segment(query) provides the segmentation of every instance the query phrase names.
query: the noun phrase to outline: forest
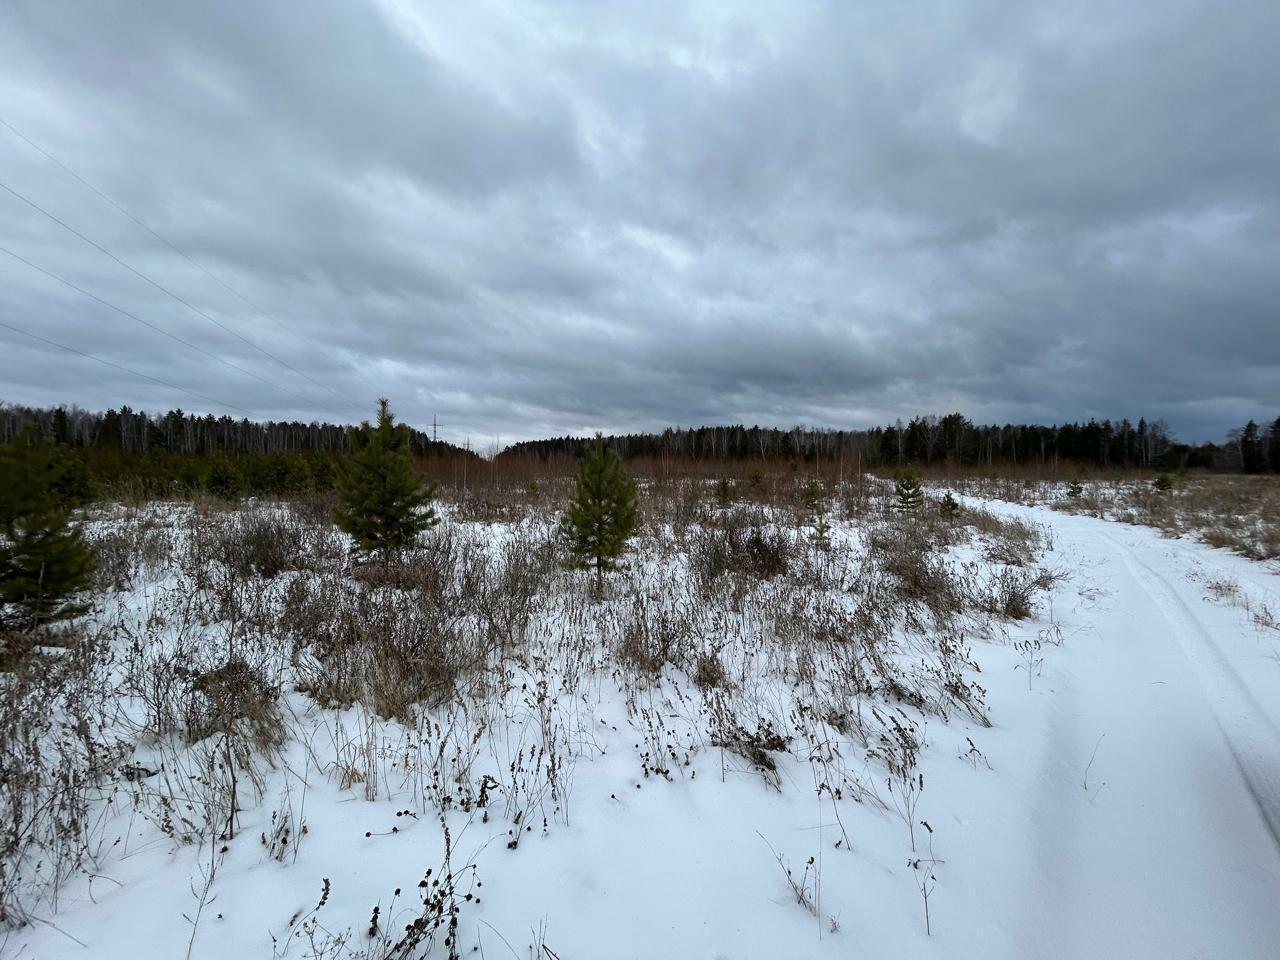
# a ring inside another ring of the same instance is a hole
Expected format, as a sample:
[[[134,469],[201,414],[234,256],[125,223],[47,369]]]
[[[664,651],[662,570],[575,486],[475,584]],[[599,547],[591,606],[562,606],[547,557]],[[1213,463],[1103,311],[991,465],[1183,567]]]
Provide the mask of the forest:
[[[10,443],[24,437],[31,443],[55,443],[66,463],[63,495],[72,502],[127,493],[151,497],[202,491],[231,499],[243,495],[294,495],[328,490],[332,488],[334,462],[351,448],[346,427],[327,423],[274,421],[256,422],[228,417],[200,416],[175,410],[159,416],[124,407],[97,414],[74,407],[37,408],[3,403],[0,407],[0,442]],[[409,447],[422,472],[447,475],[456,465],[479,460],[478,455],[417,430],[409,430]]]
[[[1154,471],[1205,470],[1252,473],[1280,471],[1280,417],[1264,429],[1251,421],[1218,443],[1180,443],[1162,421],[1097,420],[1056,425],[977,425],[958,412],[941,417],[921,416],[889,426],[860,430],[719,426],[667,429],[662,432],[605,436],[606,445],[642,472],[642,462],[726,467],[735,463],[839,465],[850,471],[896,470],[907,465],[981,471],[1011,466],[1040,467],[1052,473],[1085,469]],[[0,404],[0,442],[10,443],[23,436],[30,442],[55,444],[67,462],[63,494],[74,503],[108,494],[160,497],[201,491],[228,498],[250,495],[296,495],[332,490],[335,459],[349,451],[348,427],[327,422],[257,421],[173,411],[157,415],[124,407],[95,413],[71,406],[45,408]],[[525,467],[551,471],[580,458],[590,438],[570,436],[514,443],[485,465],[476,453],[410,427],[409,446],[419,472],[436,481],[464,483],[484,470],[520,474]]]
[[[1025,464],[1128,469],[1208,469],[1254,473],[1280,470],[1280,417],[1264,430],[1252,421],[1220,443],[1189,444],[1176,441],[1163,421],[1097,420],[1056,425],[977,425],[958,412],[941,417],[920,415],[907,422],[864,430],[790,429],[736,426],[667,429],[659,433],[608,436],[605,441],[624,458],[662,458],[705,460],[757,460],[842,461],[852,467],[874,468],[944,464],[975,468]],[[574,436],[514,444],[499,456],[547,461],[557,457],[577,457],[586,440]]]

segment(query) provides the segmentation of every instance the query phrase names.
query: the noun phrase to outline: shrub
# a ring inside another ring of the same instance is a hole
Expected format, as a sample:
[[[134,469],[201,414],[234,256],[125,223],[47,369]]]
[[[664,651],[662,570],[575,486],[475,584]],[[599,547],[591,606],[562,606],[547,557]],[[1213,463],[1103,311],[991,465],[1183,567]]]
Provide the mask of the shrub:
[[[0,687],[0,928],[22,925],[42,913],[61,883],[92,862],[101,842],[104,820],[93,812],[104,796],[111,798],[110,776],[125,753],[124,745],[106,732],[110,713],[110,670],[101,636],[81,637],[60,657],[27,657]]]
[[[785,575],[798,550],[794,541],[784,530],[754,524],[746,525],[741,515],[728,515],[723,526],[706,530],[689,545],[689,561],[693,574],[703,588],[709,588],[727,574],[738,574],[762,580]]]
[[[278,745],[283,739],[282,719],[277,703],[279,692],[261,673],[239,657],[234,657],[218,667],[197,673],[191,679],[191,688],[197,699],[189,716],[187,735],[190,740],[196,741],[216,733],[231,733],[241,728],[248,732],[251,742],[265,750]]]
[[[926,528],[912,523],[894,522],[873,528],[868,535],[868,552],[865,562],[869,568],[882,571],[890,577],[899,599],[922,603],[938,618],[942,619],[960,612],[964,605],[964,593],[954,572],[935,552]]]
[[[271,579],[286,571],[304,567],[304,530],[286,515],[261,511],[232,514],[229,520],[217,526],[210,532],[211,540],[209,545],[211,557],[242,577],[257,577]]]
[[[73,596],[91,585],[94,558],[77,528],[71,525],[69,511],[57,492],[67,479],[68,461],[53,445],[32,443],[25,437],[0,447],[0,625],[26,629],[42,623],[74,616],[86,610],[84,605],[73,602]]]
[[[695,665],[693,681],[703,691],[715,688],[722,688],[728,686],[728,677],[722,661],[714,652],[704,651],[698,655]]]
[[[668,611],[658,611],[655,616],[648,613],[642,600],[637,600],[631,617],[624,622],[617,652],[619,661],[644,675],[656,677],[666,663],[678,664],[684,659],[685,651],[692,639],[688,626]]]
[[[463,672],[480,667],[478,648],[467,643],[456,619],[447,615],[436,598],[395,591],[366,592],[348,589],[335,600],[324,595],[334,584],[320,584],[309,589],[309,597],[294,597],[295,608],[318,605],[326,617],[305,617],[317,630],[310,637],[298,637],[302,647],[297,656],[302,688],[324,706],[340,706],[363,702],[385,717],[408,718],[415,704],[434,706],[448,700]]]

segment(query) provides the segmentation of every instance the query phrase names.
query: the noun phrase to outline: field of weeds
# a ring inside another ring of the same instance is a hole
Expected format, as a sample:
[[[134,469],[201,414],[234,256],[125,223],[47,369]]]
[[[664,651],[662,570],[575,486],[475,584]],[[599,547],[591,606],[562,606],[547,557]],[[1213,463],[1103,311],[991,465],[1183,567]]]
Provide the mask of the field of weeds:
[[[573,828],[584,781],[617,806],[642,789],[685,792],[702,779],[813,806],[837,851],[859,848],[866,817],[899,837],[913,876],[930,873],[918,807],[929,783],[923,762],[929,728],[986,728],[992,721],[973,644],[1007,644],[1006,625],[1028,619],[1055,576],[1042,562],[1044,531],[975,509],[947,519],[931,503],[916,512],[897,511],[890,490],[871,483],[781,495],[687,482],[643,487],[643,530],[599,597],[589,575],[569,568],[556,524],[560,491],[550,484],[447,498],[442,523],[395,563],[354,563],[323,502],[104,504],[90,511],[85,530],[101,558],[92,614],[34,647],[8,643],[0,702],[0,914],[12,946],[32,935],[67,949],[125,918],[118,908],[166,874],[166,895],[146,908],[166,955],[211,955],[215,944],[235,944],[235,956],[362,957],[452,956],[532,938],[520,891],[503,888],[502,875],[529,845]],[[833,932],[840,909],[820,893],[816,861],[786,854],[787,838],[747,835],[739,839],[774,862],[761,879],[770,893],[781,875],[800,912]],[[913,892],[920,928],[932,879]]]
[[[952,481],[953,487],[975,496],[1028,505],[1046,505],[1060,511],[1152,527],[1171,537],[1191,537],[1208,545],[1230,550],[1254,560],[1273,561],[1280,559],[1280,481],[1269,475],[1251,476],[1201,473],[1192,475],[1165,474],[1143,479],[1084,479],[1074,482],[990,478]]]

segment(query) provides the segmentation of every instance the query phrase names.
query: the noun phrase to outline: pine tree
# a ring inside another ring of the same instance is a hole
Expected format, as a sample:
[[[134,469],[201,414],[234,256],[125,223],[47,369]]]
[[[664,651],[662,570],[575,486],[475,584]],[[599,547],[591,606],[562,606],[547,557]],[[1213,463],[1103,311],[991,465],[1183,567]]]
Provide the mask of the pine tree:
[[[1256,423],[1251,419],[1240,433],[1240,463],[1244,468],[1245,474],[1259,474],[1266,465],[1266,453],[1262,443],[1262,436]]]
[[[949,489],[939,502],[939,511],[942,516],[947,519],[953,519],[960,513],[960,504]]]
[[[824,512],[818,511],[815,517],[812,536],[814,545],[820,550],[826,550],[830,548],[831,542],[830,537],[831,529],[829,523],[826,521]]]
[[[1240,438],[1241,461],[1245,473],[1260,473],[1265,467],[1265,455],[1263,443],[1258,426],[1255,421],[1250,420],[1243,429]]]
[[[22,630],[82,613],[87,607],[72,601],[73,595],[89,587],[94,557],[77,528],[71,526],[68,503],[57,491],[74,486],[73,459],[53,444],[34,443],[28,435],[9,443],[0,446],[0,624]]]
[[[355,539],[358,552],[367,555],[379,555],[385,560],[415,543],[419,534],[440,521],[431,505],[436,489],[434,485],[424,486],[415,474],[409,443],[410,436],[407,426],[395,423],[387,399],[380,399],[377,426],[366,421],[358,428],[348,430],[352,452],[337,465],[334,478],[339,504],[333,516],[337,526]]]
[[[815,478],[810,478],[801,490],[801,494],[806,510],[812,515],[821,512],[824,501],[824,493],[821,483]]]
[[[722,507],[726,507],[730,506],[733,500],[733,486],[731,482],[727,477],[721,476],[716,482],[714,488],[714,496],[717,504]]]
[[[909,469],[900,474],[895,483],[895,491],[899,508],[905,510],[913,510],[919,508],[923,503],[923,492],[919,475],[915,470]]]
[[[1277,418],[1268,429],[1267,440],[1267,457],[1269,470],[1273,472],[1280,472],[1280,418]]]
[[[597,593],[602,588],[604,570],[611,569],[638,523],[635,485],[625,473],[619,455],[605,446],[602,436],[598,434],[594,443],[587,447],[586,455],[578,471],[575,494],[560,524],[577,563],[581,568],[595,567]]]

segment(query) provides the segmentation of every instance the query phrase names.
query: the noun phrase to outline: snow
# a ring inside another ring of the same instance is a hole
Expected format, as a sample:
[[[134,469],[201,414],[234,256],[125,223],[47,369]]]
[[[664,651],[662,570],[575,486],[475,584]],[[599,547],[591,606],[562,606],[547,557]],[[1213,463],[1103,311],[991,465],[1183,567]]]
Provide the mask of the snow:
[[[366,933],[376,904],[382,930],[401,928],[420,914],[417,885],[429,868],[440,876],[447,825],[460,898],[459,947],[464,956],[562,958],[983,957],[1270,958],[1280,940],[1280,634],[1249,616],[1263,605],[1278,610],[1276,577],[1261,564],[1142,528],[1002,502],[986,508],[1045,526],[1053,540],[1044,562],[1065,573],[1030,619],[970,637],[993,726],[986,727],[956,710],[947,718],[903,712],[923,733],[914,849],[900,806],[903,788],[851,741],[772,752],[775,775],[708,741],[706,703],[686,679],[671,672],[644,689],[604,669],[577,686],[565,681],[570,664],[529,657],[524,688],[454,732],[382,720],[361,709],[323,710],[296,692],[285,701],[297,735],[263,771],[262,798],[244,802],[235,839],[179,843],[120,801],[110,819],[96,876],[73,879],[41,922],[11,931],[0,953],[27,958],[382,956]],[[435,756],[448,773],[493,771],[503,795],[484,808],[436,810],[421,788],[421,771]],[[883,806],[817,791],[821,748],[841,753],[831,768],[884,801]],[[540,744],[572,759],[554,786],[541,768],[512,773]],[[271,834],[273,813],[296,825],[280,860],[258,838]],[[162,591],[154,581],[123,597],[139,619]],[[340,754],[366,772],[366,780],[345,785],[333,767]],[[837,549],[860,550],[857,529],[833,522]],[[470,765],[458,760],[481,721],[490,724]],[[785,723],[791,694],[761,690]],[[1204,585],[1211,578],[1238,586],[1226,603]],[[928,933],[919,882],[932,875]],[[797,902],[780,857],[814,906]],[[350,931],[344,948],[322,953],[318,944]],[[653,570],[655,591],[679,572]],[[962,546],[957,563],[977,556]]]
[[[1015,833],[1028,837],[1033,853],[1021,863],[1024,955],[1063,955],[1272,957],[1279,942],[1280,848],[1274,826],[1280,807],[1277,718],[1280,666],[1274,659],[1275,639],[1253,629],[1236,610],[1206,603],[1189,576],[1196,564],[1217,566],[1250,583],[1260,598],[1274,590],[1267,576],[1243,559],[1163,539],[1153,530],[1057,515],[1054,525],[1058,550],[1076,573],[1074,580],[1099,592],[1071,614],[1078,632],[1047,660],[1038,743],[1023,743],[1024,758],[1011,769],[1027,811]],[[1092,756],[1087,789],[1082,775]]]

